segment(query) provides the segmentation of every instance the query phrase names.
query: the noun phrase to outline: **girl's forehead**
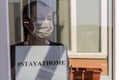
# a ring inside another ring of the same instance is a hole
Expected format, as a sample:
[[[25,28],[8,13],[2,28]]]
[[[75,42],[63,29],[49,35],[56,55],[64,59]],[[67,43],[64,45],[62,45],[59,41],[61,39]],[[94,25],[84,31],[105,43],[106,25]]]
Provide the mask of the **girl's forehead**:
[[[36,6],[32,8],[32,13],[33,13],[37,16],[47,16],[48,14],[52,14],[53,13],[52,9],[51,9],[48,7],[37,5]]]

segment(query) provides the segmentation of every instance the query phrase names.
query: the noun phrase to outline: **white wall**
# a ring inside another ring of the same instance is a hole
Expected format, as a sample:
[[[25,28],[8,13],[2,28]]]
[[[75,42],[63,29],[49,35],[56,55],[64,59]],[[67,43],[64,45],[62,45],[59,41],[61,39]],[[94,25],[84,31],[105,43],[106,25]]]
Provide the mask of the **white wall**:
[[[10,63],[9,48],[9,37],[8,34],[9,36],[8,23],[8,0],[0,0],[0,80],[10,80]]]
[[[116,29],[115,30],[116,34],[115,38],[116,36],[115,40],[116,42],[115,49],[116,52],[115,57],[115,74],[114,74],[116,79],[114,80],[120,80],[120,74],[119,76],[120,72],[120,0],[116,0],[116,6],[115,4],[116,8],[116,12],[115,10],[116,16],[116,20],[115,18],[116,22]]]

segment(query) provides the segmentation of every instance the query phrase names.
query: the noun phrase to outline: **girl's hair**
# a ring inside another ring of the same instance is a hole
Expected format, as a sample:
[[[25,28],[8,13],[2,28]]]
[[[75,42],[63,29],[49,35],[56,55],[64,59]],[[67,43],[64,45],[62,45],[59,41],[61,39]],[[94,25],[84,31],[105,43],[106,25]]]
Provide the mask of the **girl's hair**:
[[[32,11],[32,8],[35,6],[40,5],[38,6],[48,7],[49,9],[49,6],[45,3],[43,1],[37,0],[38,1],[33,1],[25,5],[23,9],[23,15],[29,16],[29,12],[31,15]]]

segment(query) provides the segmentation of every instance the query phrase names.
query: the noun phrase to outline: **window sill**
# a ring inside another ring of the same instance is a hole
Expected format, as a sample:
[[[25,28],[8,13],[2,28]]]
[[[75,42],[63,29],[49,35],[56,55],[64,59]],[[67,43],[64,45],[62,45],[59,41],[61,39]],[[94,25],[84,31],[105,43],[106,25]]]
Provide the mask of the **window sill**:
[[[107,55],[101,54],[89,54],[89,55],[85,53],[86,54],[78,54],[80,55],[76,54],[72,55],[74,54],[70,55],[72,54],[68,54],[69,58],[86,58],[99,59],[106,59],[107,57]]]

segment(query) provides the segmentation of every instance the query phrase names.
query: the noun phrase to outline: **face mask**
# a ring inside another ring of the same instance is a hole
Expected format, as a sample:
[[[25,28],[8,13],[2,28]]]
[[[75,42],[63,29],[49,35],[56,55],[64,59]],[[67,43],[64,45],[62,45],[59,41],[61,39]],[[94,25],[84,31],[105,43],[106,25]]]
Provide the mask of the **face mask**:
[[[34,29],[33,34],[38,37],[43,38],[45,38],[51,36],[51,35],[53,31],[53,25],[52,21],[50,21],[46,19],[47,20],[41,21],[33,22]]]

